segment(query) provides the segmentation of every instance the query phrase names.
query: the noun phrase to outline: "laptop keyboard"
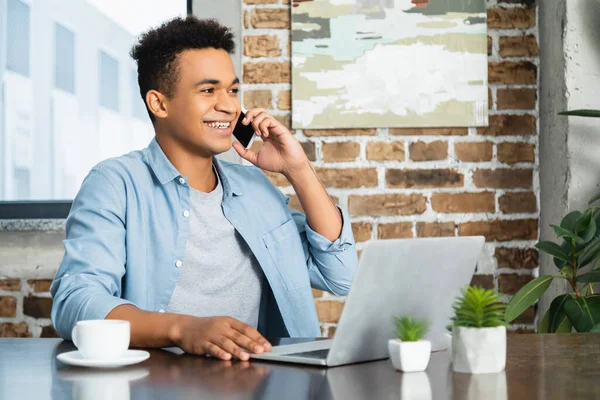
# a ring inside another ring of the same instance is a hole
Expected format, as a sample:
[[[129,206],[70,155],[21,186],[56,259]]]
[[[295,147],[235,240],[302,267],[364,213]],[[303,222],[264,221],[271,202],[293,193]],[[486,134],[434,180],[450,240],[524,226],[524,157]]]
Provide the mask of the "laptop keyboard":
[[[285,356],[292,356],[310,358],[321,359],[326,360],[329,352],[329,349],[324,349],[320,350],[310,351],[304,352],[288,354],[285,354]]]

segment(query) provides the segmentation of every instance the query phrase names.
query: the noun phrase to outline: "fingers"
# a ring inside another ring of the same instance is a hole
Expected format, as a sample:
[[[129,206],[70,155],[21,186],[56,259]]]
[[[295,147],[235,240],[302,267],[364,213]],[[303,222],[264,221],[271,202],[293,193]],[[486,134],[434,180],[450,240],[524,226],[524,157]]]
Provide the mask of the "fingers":
[[[274,126],[280,123],[264,109],[253,109],[247,113],[242,123],[245,124],[251,124],[257,136],[258,136],[264,139],[268,138],[270,134],[269,128]]]
[[[242,122],[245,126],[246,125],[251,122],[254,118],[256,116],[261,113],[266,112],[266,109],[260,108],[255,108],[257,109],[252,109],[247,111],[244,119]]]
[[[251,163],[256,166],[258,161],[258,153],[250,149],[247,149],[238,142],[234,142],[233,147],[240,156]]]
[[[233,320],[231,324],[232,328],[262,346],[265,351],[270,351],[272,348],[271,344],[254,328],[242,322],[237,320]]]
[[[236,330],[230,332],[228,337],[235,343],[243,348],[255,353],[259,354],[265,352],[262,344],[245,335],[241,333]]]
[[[222,349],[228,353],[236,357],[241,360],[245,361],[249,359],[249,354],[243,350],[235,343],[232,340],[225,336],[221,336],[217,341],[219,343],[212,343],[218,345]]]
[[[218,358],[226,361],[231,359],[231,355],[229,352],[225,351],[220,347],[212,343],[208,343],[206,346],[204,353]]]

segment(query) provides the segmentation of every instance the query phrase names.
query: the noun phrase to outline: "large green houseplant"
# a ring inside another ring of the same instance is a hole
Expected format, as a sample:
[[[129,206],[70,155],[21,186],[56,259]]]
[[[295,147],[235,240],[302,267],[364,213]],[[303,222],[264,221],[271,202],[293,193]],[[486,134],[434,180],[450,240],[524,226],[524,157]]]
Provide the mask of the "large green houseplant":
[[[600,194],[592,198],[589,203],[590,207],[583,211],[573,211],[566,215],[559,225],[551,225],[560,243],[549,241],[541,241],[535,245],[539,250],[552,256],[558,274],[542,275],[530,282],[517,292],[507,305],[506,316],[507,324],[514,320],[539,299],[555,279],[562,279],[568,282],[571,292],[554,297],[549,309],[543,317],[537,331],[541,333],[570,332],[574,329],[579,332],[600,331],[600,295],[593,292],[593,284],[600,282],[600,260],[594,262],[600,255],[600,206],[594,206],[600,199]],[[600,118],[600,110],[576,110],[559,113],[565,115]]]

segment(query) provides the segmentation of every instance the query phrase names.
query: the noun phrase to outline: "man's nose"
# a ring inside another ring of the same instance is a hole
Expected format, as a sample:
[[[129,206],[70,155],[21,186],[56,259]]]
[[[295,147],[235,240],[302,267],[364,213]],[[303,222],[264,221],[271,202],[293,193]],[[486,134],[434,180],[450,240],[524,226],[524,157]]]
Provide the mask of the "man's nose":
[[[214,110],[229,113],[234,113],[237,111],[236,102],[234,98],[227,92],[222,92],[218,95]]]

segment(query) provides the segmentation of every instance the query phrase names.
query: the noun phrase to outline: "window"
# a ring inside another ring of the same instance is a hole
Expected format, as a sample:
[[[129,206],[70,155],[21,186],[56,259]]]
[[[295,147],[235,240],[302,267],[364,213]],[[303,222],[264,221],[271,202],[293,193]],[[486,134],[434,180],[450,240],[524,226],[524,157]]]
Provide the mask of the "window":
[[[55,67],[55,71],[54,82],[55,88],[63,90],[66,92],[74,94],[75,92],[75,37],[74,33],[56,22],[54,32],[54,41],[55,49],[54,53]]]
[[[23,204],[27,201],[60,203],[64,205],[72,200],[92,167],[106,158],[121,155],[147,146],[155,133],[142,100],[137,82],[137,68],[129,53],[140,33],[176,16],[185,16],[191,0],[0,0],[0,25],[0,61],[6,61],[0,67],[0,218],[6,218],[2,204]],[[40,215],[28,211],[27,215]]]
[[[30,69],[30,9],[28,5],[19,0],[8,0],[6,4],[7,10],[7,20],[6,24],[7,28],[6,43],[7,43],[6,68],[28,78]]]
[[[100,77],[99,81],[100,89],[100,105],[105,107],[114,111],[119,111],[119,65],[118,61],[100,50]]]

